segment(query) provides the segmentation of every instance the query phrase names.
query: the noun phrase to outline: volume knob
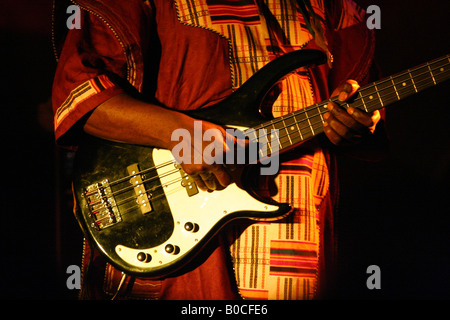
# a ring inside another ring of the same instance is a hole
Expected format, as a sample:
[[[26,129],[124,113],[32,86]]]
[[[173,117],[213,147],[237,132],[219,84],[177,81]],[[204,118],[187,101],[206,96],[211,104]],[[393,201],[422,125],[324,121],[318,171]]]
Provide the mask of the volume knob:
[[[199,228],[198,224],[192,222],[189,222],[185,223],[184,227],[186,231],[195,233],[196,232],[200,229]]]
[[[147,263],[151,261],[152,258],[150,254],[144,252],[140,252],[137,254],[137,258],[139,261]]]
[[[165,250],[167,253],[175,255],[179,253],[180,250],[179,247],[171,244],[167,244],[165,247]]]

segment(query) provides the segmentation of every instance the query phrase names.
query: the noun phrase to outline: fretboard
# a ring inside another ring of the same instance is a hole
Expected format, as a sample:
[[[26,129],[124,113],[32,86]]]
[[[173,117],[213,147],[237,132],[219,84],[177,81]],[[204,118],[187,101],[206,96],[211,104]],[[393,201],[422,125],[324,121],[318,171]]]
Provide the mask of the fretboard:
[[[372,83],[361,88],[349,102],[339,102],[336,96],[329,99],[289,114],[274,119],[247,130],[250,139],[258,139],[260,156],[269,156],[274,153],[279,152],[292,147],[323,132],[324,114],[328,111],[327,106],[329,102],[334,102],[344,108],[353,107],[368,112],[378,110],[440,83],[450,78],[450,54],[440,58]],[[263,132],[268,133],[265,137]]]

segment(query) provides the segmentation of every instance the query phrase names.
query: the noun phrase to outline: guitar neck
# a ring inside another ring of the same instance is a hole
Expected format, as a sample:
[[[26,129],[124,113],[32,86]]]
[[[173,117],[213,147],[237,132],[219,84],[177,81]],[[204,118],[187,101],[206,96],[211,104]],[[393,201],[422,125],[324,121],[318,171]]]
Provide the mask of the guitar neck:
[[[367,112],[371,112],[385,107],[426,89],[436,85],[450,78],[450,55],[445,56],[381,80],[374,82],[359,89],[350,102],[339,102],[336,96],[329,99],[297,111],[261,124],[251,129],[247,130],[247,134],[252,135],[259,141],[259,151],[261,156],[268,156],[292,147],[323,132],[324,119],[322,115],[328,112],[327,105],[330,102],[334,102],[345,108],[353,107]]]

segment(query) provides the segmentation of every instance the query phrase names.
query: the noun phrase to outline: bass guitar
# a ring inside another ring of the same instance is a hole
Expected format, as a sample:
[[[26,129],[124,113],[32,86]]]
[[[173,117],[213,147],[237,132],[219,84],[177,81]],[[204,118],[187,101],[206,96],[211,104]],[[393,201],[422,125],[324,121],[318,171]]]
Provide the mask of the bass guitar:
[[[201,191],[174,159],[170,150],[113,142],[86,135],[76,152],[73,183],[75,196],[78,203],[77,217],[86,236],[93,243],[112,265],[128,274],[156,278],[172,273],[188,263],[201,249],[225,224],[234,219],[275,220],[286,216],[291,210],[290,205],[259,197],[246,182],[249,170],[244,170],[239,184],[234,183],[223,190],[210,193]],[[331,100],[346,108],[350,106],[369,112],[382,108],[444,81],[450,77],[450,54],[360,88],[350,102],[341,103],[334,97],[290,114],[277,118],[266,117],[260,110],[268,92],[281,79],[289,73],[301,67],[308,67],[324,63],[327,57],[318,50],[299,50],[284,55],[268,63],[226,99],[210,107],[188,112],[192,117],[222,125],[240,128],[245,133],[276,130],[277,152],[281,153],[323,132],[323,114],[327,112],[327,105]],[[277,156],[270,152],[271,148],[265,145],[266,156]]]

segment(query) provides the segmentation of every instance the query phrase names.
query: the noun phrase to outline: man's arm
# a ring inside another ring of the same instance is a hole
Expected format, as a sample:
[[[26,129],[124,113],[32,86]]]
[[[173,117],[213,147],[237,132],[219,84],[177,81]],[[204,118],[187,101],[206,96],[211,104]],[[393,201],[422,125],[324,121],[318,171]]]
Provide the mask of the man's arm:
[[[185,172],[193,177],[200,189],[209,191],[223,189],[232,182],[232,176],[226,167],[218,163],[209,164],[205,162],[203,150],[197,150],[196,146],[203,143],[195,143],[194,138],[201,138],[206,130],[213,129],[220,131],[223,140],[216,142],[223,144],[223,150],[227,151],[227,133],[223,127],[206,121],[202,121],[202,134],[194,134],[194,124],[196,120],[183,113],[138,100],[126,94],[119,94],[102,103],[91,113],[84,126],[84,130],[89,134],[106,139],[128,143],[152,146],[172,150],[179,141],[172,141],[172,133],[178,129],[187,129],[191,136],[191,161],[183,161],[181,164]],[[332,143],[337,146],[343,146],[355,144],[366,136],[371,135],[380,119],[378,110],[370,114],[351,108],[346,111],[331,102],[328,107],[330,111],[325,116],[326,121],[324,125],[325,134]],[[344,101],[351,97],[358,89],[358,85],[353,81],[348,81],[334,92]],[[197,163],[193,160],[196,155],[202,159],[202,163]]]
[[[202,120],[202,135],[194,134],[194,119],[183,113],[138,100],[126,94],[119,94],[102,103],[91,113],[84,126],[84,132],[105,139],[133,144],[137,144],[163,148],[171,151],[179,141],[172,141],[172,132],[177,129],[187,129],[191,136],[191,161],[183,161],[181,164],[185,172],[193,177],[199,188],[210,191],[224,188],[232,182],[230,174],[222,164],[208,164],[203,157],[203,150],[198,150],[194,147],[202,144],[195,143],[194,137],[203,137],[203,132],[209,129],[214,129],[221,132],[223,148],[226,152],[226,131],[220,126]],[[193,160],[196,155],[201,157],[203,163],[197,163]]]

